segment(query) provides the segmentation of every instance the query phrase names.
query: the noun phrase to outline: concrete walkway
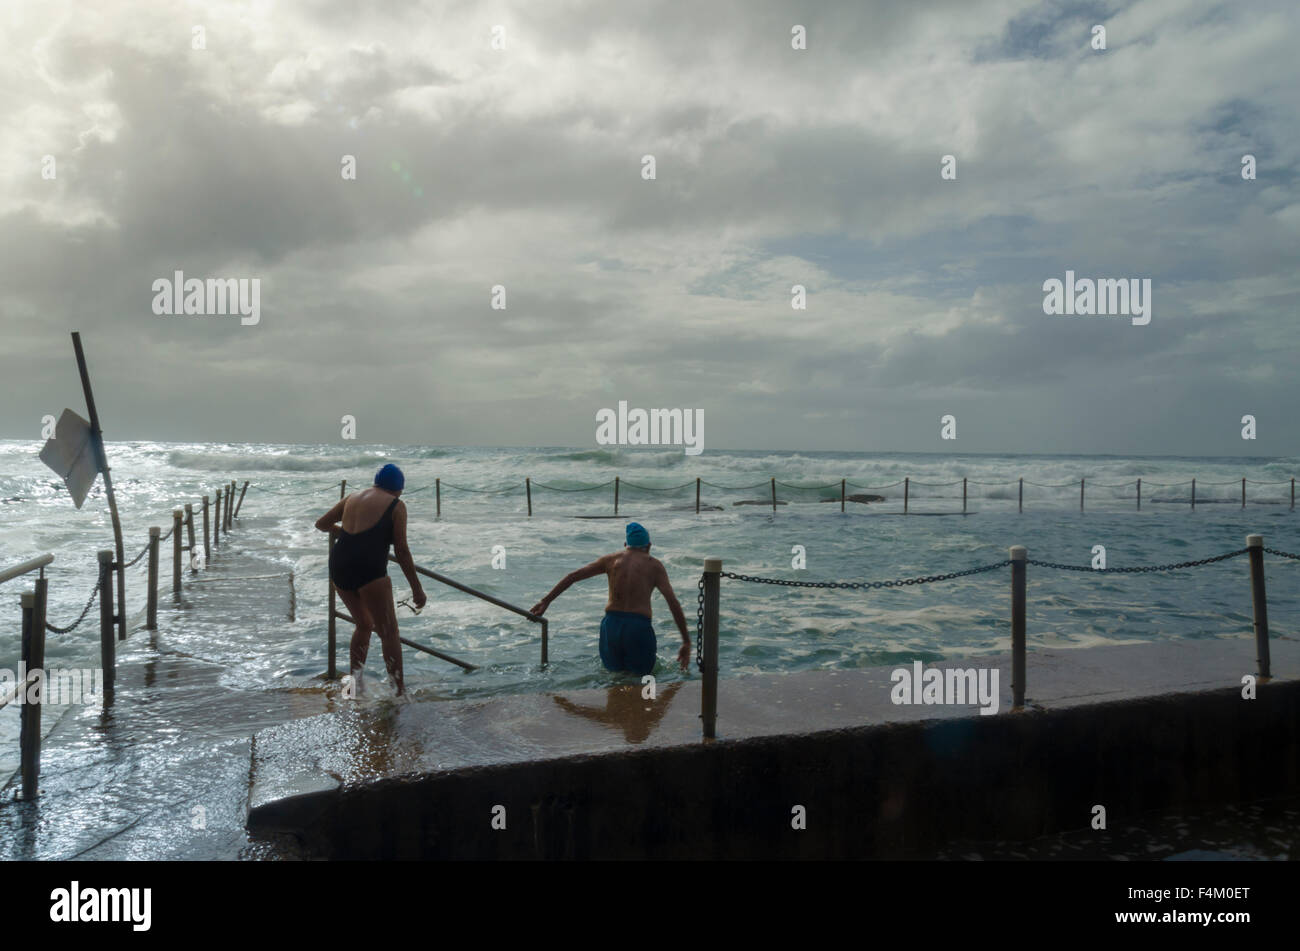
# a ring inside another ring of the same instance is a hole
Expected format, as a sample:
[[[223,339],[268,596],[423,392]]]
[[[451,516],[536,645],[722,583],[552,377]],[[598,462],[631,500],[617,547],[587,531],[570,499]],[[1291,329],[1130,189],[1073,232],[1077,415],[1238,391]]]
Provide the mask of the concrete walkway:
[[[0,857],[11,859],[228,859],[285,853],[266,843],[251,845],[244,827],[252,733],[273,725],[330,709],[325,688],[267,690],[264,685],[241,686],[227,665],[204,658],[204,644],[229,643],[231,628],[253,641],[273,636],[289,617],[293,599],[289,570],[258,546],[257,518],[240,518],[201,573],[184,572],[181,600],[174,602],[170,590],[170,559],[163,557],[164,593],[160,594],[157,631],[143,629],[143,586],[129,583],[130,635],[118,644],[115,699],[107,710],[100,705],[47,707],[43,719],[50,726],[43,744],[39,798],[33,802],[15,801],[19,779],[11,779],[0,808]]]
[[[640,684],[553,694],[518,695],[477,701],[425,703],[369,702],[342,711],[270,728],[257,736],[251,770],[250,827],[300,833],[320,825],[327,812],[340,817],[339,802],[394,793],[395,802],[404,784],[474,774],[479,768],[628,754],[646,750],[676,750],[701,746],[699,680],[669,685],[652,701],[643,699]],[[723,679],[719,689],[719,745],[750,739],[942,720],[986,721],[1011,716],[1010,656],[991,656],[928,666],[943,669],[982,666],[998,670],[998,714],[981,716],[976,706],[896,705],[891,700],[893,667]],[[1029,651],[1027,705],[1029,712],[1061,711],[1191,693],[1240,691],[1242,676],[1256,671],[1253,637],[1237,635],[1165,643],[1073,650]],[[1300,675],[1300,642],[1283,636],[1272,641],[1272,685],[1295,682]],[[502,773],[501,784],[510,787],[509,771]]]

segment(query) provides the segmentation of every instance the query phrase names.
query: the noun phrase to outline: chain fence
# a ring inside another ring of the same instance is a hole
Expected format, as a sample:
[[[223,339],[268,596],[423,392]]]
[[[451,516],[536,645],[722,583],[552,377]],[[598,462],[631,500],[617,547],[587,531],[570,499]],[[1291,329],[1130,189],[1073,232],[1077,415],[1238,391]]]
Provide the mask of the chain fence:
[[[140,561],[143,555],[147,553],[152,543],[146,543],[140,552],[130,561],[123,565],[124,568],[130,568]]]
[[[1106,568],[1095,568],[1089,565],[1074,565],[1027,559],[1027,564],[1050,569],[1114,574],[1162,572],[1201,566],[1223,561],[1248,553],[1248,548],[1241,549],[1202,559],[1161,565]]]
[[[802,484],[768,478],[761,482],[742,485],[727,485],[702,479],[666,486],[647,485],[620,478],[589,484],[554,484],[532,481],[531,487],[538,490],[570,494],[596,491],[618,483],[624,489],[652,493],[680,492],[693,486],[725,492],[743,492],[774,487],[795,492],[826,492],[837,488],[880,491],[905,486],[915,489],[950,488],[957,486],[992,488],[1023,486],[1049,490],[1088,488],[1114,491],[1137,487],[1172,488],[1191,486],[1210,487],[1241,486],[1243,479],[1211,482],[1193,479],[1177,482],[1156,482],[1144,478],[1115,483],[1092,482],[1085,478],[1056,483],[1043,483],[1021,478],[996,481],[965,478],[942,482],[927,482],[909,478],[878,485],[863,484],[847,479],[822,483]],[[411,495],[441,488],[463,493],[493,496],[526,492],[527,481],[494,486],[475,486],[441,482],[404,490],[406,495]],[[260,491],[271,494],[302,497],[336,489],[341,483],[337,482],[328,485],[298,489],[259,487]],[[1257,480],[1246,478],[1244,483],[1256,486],[1294,486],[1295,479]],[[1281,504],[1278,499],[1248,500],[1258,504]],[[1199,501],[1209,504],[1223,499],[1207,498]],[[1151,502],[1170,502],[1172,499],[1152,499]],[[832,501],[829,496],[820,501]],[[913,495],[919,501],[922,495]]]
[[[841,581],[804,581],[756,576],[726,571],[720,572],[720,577],[745,582],[778,586],[822,589],[865,590],[921,585],[984,573],[1013,565],[1012,560],[1008,559],[967,569],[939,574],[891,580],[851,582]],[[1026,565],[1058,570],[1120,574],[1133,574],[1172,571],[1203,566],[1225,561],[1248,553],[1250,548],[1242,548],[1206,558],[1166,564],[1109,568],[1094,568],[1089,565],[1073,565],[1026,558]],[[702,673],[705,669],[703,654],[703,635],[705,592],[705,574],[698,581],[696,656],[698,668]],[[1300,555],[1271,548],[1263,548],[1265,552],[1293,560],[1300,560]]]
[[[47,621],[45,626],[47,631],[57,634],[66,634],[72,632],[84,621],[99,593],[109,573],[109,568],[107,564],[102,564],[98,579],[90,594],[84,607],[77,619],[68,626],[60,627],[52,624]]]

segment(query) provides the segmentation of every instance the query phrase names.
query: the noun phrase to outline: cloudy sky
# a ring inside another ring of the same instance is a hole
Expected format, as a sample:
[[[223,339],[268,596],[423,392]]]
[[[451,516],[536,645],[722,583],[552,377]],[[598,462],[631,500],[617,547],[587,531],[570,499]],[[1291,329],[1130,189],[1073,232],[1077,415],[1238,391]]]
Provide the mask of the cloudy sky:
[[[108,439],[340,442],[340,416],[355,415],[359,442],[593,446],[597,409],[617,406],[703,408],[707,447],[1294,455],[1300,443],[1299,9],[1294,2],[944,0],[940,2],[393,2],[87,3],[16,0],[0,11],[0,437],[37,439],[42,415],[82,407],[68,331],[82,331]],[[1045,316],[1043,281],[1077,276],[1152,280],[1152,320]],[[261,280],[261,320],[153,314],[154,280],[184,275]],[[940,416],[957,416],[957,443],[940,441]],[[1242,415],[1258,418],[1257,441],[1240,439]],[[790,307],[793,284],[807,287],[807,310]],[[942,156],[955,156],[957,180],[940,178]],[[1256,156],[1257,180],[1242,180],[1244,154]],[[492,286],[506,287],[506,310],[491,308]],[[1106,26],[1106,50],[1091,48],[1095,24]],[[792,49],[793,26],[806,27],[807,49]],[[343,156],[356,156],[356,180],[341,175]],[[656,178],[643,179],[643,155],[654,155]]]

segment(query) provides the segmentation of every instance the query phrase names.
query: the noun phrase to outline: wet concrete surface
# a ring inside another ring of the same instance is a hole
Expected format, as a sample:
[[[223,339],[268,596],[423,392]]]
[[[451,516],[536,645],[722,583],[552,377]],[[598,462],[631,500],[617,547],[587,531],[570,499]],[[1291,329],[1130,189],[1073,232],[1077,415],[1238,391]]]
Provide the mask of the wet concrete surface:
[[[662,687],[654,701],[644,699],[642,685],[629,683],[603,689],[519,695],[476,701],[421,703],[363,701],[350,710],[290,723],[260,733],[254,768],[254,805],[292,791],[293,784],[277,789],[283,771],[299,775],[315,772],[350,784],[415,773],[619,750],[631,746],[669,746],[701,742],[699,680]],[[1037,651],[1028,654],[1026,707],[1045,710],[1179,692],[1239,687],[1243,675],[1254,672],[1254,640],[1249,637],[1225,637],[1184,644],[1145,644],[1077,650]],[[870,724],[979,716],[979,706],[895,705],[890,698],[894,666],[848,671],[822,671],[723,679],[719,691],[718,740],[821,731]],[[1012,706],[1009,656],[994,656],[925,665],[925,669],[987,667],[999,670],[999,715],[1009,714]],[[1272,646],[1274,680],[1293,679],[1300,671],[1300,641],[1275,639]]]
[[[203,659],[203,645],[233,623],[253,637],[271,637],[290,615],[292,597],[288,572],[264,552],[241,544],[237,532],[224,539],[205,572],[186,576],[182,598],[173,602],[168,571],[165,593],[159,596],[158,631],[146,631],[138,612],[130,612],[129,638],[119,642],[114,700],[45,708],[39,797],[31,803],[18,800],[19,776],[11,777],[0,803],[0,857],[8,859],[214,859],[295,857],[293,844],[270,839],[253,842],[244,828],[253,734],[260,729],[331,709],[325,687],[270,689],[240,683],[224,664]],[[144,593],[138,583],[128,588],[128,607],[142,607]]]
[[[264,731],[256,737],[251,774],[250,823],[253,827],[293,831],[320,824],[340,799],[370,790],[376,795],[417,780],[469,774],[480,768],[625,754],[632,751],[684,749],[701,746],[699,681],[668,685],[652,700],[644,699],[641,684],[629,683],[604,689],[503,697],[479,701],[416,703],[371,700],[333,714],[299,720]],[[1241,690],[1243,676],[1256,671],[1252,636],[1226,636],[1171,643],[1029,652],[1026,707],[1029,713],[1073,710],[1152,698],[1208,692],[1220,696]],[[719,742],[934,721],[995,718],[978,714],[978,706],[896,705],[891,699],[893,667],[724,679],[719,687]],[[1011,712],[1010,657],[993,656],[927,665],[938,668],[988,667],[998,670],[998,717],[1022,716]],[[1300,671],[1300,642],[1285,637],[1272,640],[1273,685],[1294,683]]]

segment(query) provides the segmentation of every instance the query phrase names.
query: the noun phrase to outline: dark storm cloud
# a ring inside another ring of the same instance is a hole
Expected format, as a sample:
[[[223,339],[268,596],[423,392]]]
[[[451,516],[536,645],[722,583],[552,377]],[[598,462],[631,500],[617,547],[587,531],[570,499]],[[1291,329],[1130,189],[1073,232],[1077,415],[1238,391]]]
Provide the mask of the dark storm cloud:
[[[1297,16],[1282,2],[1240,8],[1152,0],[1085,4],[997,2],[791,4],[737,2],[536,5],[329,3],[204,8],[207,50],[189,50],[192,13],[107,4],[92,17],[60,16],[57,6],[25,6],[4,41],[4,140],[0,148],[0,302],[8,399],[0,415],[3,435],[31,437],[42,415],[78,400],[66,331],[84,331],[112,437],[337,440],[340,414],[357,415],[363,440],[588,445],[596,408],[618,403],[706,408],[713,445],[933,449],[940,407],[960,412],[965,450],[1237,451],[1233,427],[1207,429],[1197,408],[1268,415],[1256,452],[1293,452],[1296,331],[1299,144],[1290,103],[1298,72],[1286,38]],[[1071,269],[1087,277],[1151,277],[1156,291],[1152,324],[1045,317],[1041,285]],[[260,278],[263,321],[154,316],[151,282],[180,268],[187,275]],[[1259,181],[1240,180],[1242,153],[1259,158]],[[1107,24],[1108,50],[1088,48],[1092,24]],[[939,180],[943,154],[957,156],[958,181]],[[808,310],[790,310],[791,285],[808,287]],[[59,158],[57,181],[39,178],[44,153]],[[792,25],[807,27],[809,49],[790,49]],[[342,156],[357,156],[357,181],[340,179]],[[495,284],[507,286],[508,310],[488,307]],[[657,180],[641,180],[642,155],[656,156]],[[490,49],[493,25],[505,26],[506,50]]]

